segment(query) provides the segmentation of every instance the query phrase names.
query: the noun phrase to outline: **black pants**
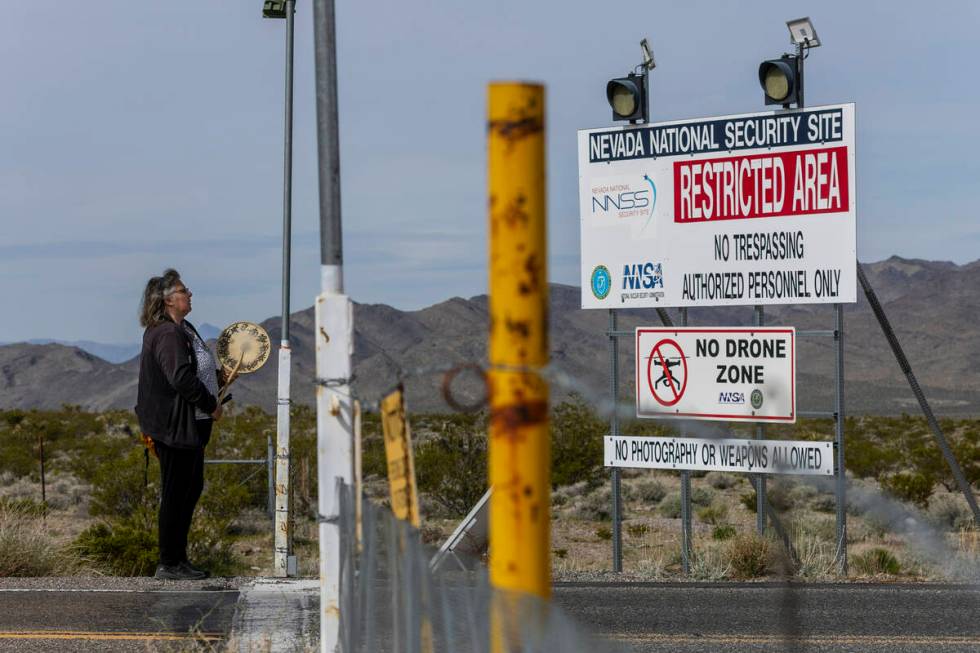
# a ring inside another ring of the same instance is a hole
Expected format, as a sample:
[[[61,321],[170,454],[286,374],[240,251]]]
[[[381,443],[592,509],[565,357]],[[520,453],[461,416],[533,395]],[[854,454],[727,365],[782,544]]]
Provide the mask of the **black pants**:
[[[161,473],[161,496],[158,519],[159,539],[159,555],[161,564],[171,566],[187,560],[187,540],[194,510],[203,490],[204,478],[204,448],[192,449],[173,448],[155,441],[155,449],[159,457]],[[213,420],[196,420],[202,443],[209,440]]]

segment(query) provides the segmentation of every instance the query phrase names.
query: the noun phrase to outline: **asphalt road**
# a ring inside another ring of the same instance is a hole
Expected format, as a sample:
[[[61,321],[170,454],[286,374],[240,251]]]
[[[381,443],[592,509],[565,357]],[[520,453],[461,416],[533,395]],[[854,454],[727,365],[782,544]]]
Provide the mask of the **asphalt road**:
[[[790,586],[770,583],[734,584],[679,584],[633,583],[629,584],[558,584],[554,594],[556,602],[590,633],[625,644],[626,650],[641,652],[733,652],[737,651],[878,652],[980,652],[980,586],[923,584],[814,584]]]
[[[586,631],[619,644],[621,649],[636,652],[725,653],[764,651],[883,653],[980,651],[980,586],[925,584],[827,584],[789,585],[770,583],[580,583],[556,584],[554,601]],[[191,641],[216,643],[229,633],[239,591],[233,586],[111,588],[5,588],[0,584],[0,651],[109,651],[186,650]]]
[[[0,589],[0,651],[109,651],[113,652],[179,649],[185,650],[195,642],[203,644],[221,641],[229,632],[239,592],[235,589],[99,589]]]

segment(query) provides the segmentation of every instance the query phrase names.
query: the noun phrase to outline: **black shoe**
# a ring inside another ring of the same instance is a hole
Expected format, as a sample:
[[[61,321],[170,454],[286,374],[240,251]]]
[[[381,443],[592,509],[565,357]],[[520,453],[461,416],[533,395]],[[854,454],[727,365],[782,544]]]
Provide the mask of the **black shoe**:
[[[168,565],[160,564],[157,568],[153,578],[167,580],[199,580],[205,578],[204,572],[197,572],[183,566],[183,564],[173,565]]]
[[[203,575],[203,578],[209,578],[211,574],[207,570],[196,567],[186,560],[180,563],[180,567],[189,572]]]

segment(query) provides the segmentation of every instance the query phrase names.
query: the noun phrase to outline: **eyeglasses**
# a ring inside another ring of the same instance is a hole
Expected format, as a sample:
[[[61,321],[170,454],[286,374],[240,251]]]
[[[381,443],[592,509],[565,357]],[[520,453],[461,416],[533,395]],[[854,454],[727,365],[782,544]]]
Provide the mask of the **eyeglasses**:
[[[190,295],[190,289],[186,287],[179,289],[175,289],[171,291],[171,294],[176,294],[180,293],[181,294]]]

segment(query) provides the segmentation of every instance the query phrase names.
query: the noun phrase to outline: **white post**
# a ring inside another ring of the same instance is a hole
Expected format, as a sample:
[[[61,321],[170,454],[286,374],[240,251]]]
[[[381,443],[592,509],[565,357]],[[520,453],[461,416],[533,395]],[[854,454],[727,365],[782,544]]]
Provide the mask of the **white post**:
[[[291,527],[289,511],[290,484],[290,387],[291,350],[288,341],[282,341],[279,353],[278,386],[275,505],[274,574],[279,577],[295,575],[294,565],[290,565],[291,547]]]
[[[321,604],[321,652],[328,653],[339,651],[341,609],[340,600],[340,573],[341,569],[339,516],[340,510],[337,493],[337,480],[342,479],[349,485],[352,481],[353,453],[352,449],[354,416],[350,384],[352,369],[353,333],[352,302],[342,292],[339,280],[339,268],[324,271],[324,277],[335,277],[324,284],[324,292],[317,298],[316,307],[317,445]]]

